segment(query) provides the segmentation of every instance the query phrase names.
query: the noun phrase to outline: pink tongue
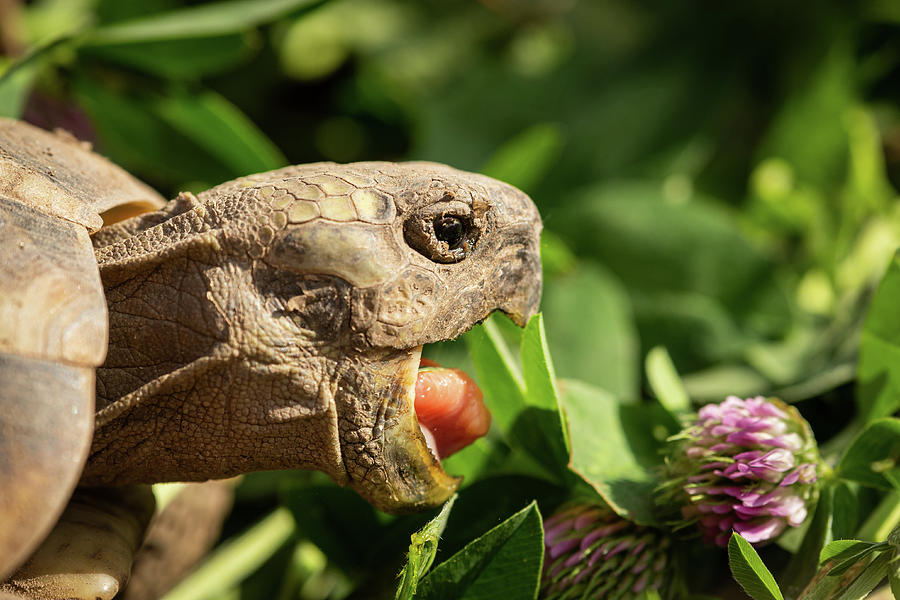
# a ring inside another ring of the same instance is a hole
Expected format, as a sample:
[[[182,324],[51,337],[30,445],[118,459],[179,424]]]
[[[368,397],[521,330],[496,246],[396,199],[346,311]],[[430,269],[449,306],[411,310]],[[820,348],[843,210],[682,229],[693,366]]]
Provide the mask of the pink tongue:
[[[460,450],[487,433],[490,426],[491,416],[483,401],[483,394],[471,378],[464,372],[458,369],[443,368],[428,359],[422,359],[421,367],[430,367],[417,373],[415,408],[419,423],[431,448],[439,458],[444,458]]]

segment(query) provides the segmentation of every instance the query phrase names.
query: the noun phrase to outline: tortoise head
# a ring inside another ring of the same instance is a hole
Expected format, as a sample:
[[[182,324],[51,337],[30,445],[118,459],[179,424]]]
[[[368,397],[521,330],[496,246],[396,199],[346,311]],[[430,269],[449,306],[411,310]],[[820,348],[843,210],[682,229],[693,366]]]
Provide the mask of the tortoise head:
[[[164,209],[116,225],[95,235],[95,247],[109,303],[111,332],[107,363],[98,372],[99,411],[94,446],[84,480],[90,483],[122,483],[223,477],[252,470],[282,468],[315,468],[354,488],[377,507],[391,511],[413,510],[441,503],[455,488],[458,480],[446,474],[425,443],[414,413],[415,381],[423,344],[454,338],[499,309],[522,325],[537,309],[540,295],[539,216],[529,197],[507,184],[433,163],[358,163],[349,165],[320,164],[292,167],[236,180],[198,195],[183,195]]]

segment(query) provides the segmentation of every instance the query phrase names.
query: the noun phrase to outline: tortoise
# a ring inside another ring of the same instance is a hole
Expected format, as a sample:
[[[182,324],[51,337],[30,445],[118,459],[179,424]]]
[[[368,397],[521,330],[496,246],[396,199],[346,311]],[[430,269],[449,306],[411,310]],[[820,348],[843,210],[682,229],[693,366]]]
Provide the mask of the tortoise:
[[[294,468],[320,470],[386,512],[404,512],[437,506],[454,491],[460,480],[446,473],[425,442],[413,408],[415,381],[423,344],[455,338],[498,309],[522,326],[537,309],[541,290],[538,211],[525,193],[493,179],[430,162],[313,163],[238,178],[196,195],[183,192],[170,202],[65,132],[51,133],[14,120],[0,121],[0,374],[0,582],[22,563],[52,528],[77,485],[97,487],[217,479],[257,470]]]

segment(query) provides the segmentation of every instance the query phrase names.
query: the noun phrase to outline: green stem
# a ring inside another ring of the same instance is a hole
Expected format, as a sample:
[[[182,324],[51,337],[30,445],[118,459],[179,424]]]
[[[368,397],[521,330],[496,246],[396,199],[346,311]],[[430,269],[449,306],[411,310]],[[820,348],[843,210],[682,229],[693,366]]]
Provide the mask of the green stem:
[[[238,584],[251,574],[282,546],[294,534],[295,524],[292,516],[286,508],[279,508],[237,538],[225,543],[213,554],[193,573],[168,593],[163,600],[201,600],[222,594]]]

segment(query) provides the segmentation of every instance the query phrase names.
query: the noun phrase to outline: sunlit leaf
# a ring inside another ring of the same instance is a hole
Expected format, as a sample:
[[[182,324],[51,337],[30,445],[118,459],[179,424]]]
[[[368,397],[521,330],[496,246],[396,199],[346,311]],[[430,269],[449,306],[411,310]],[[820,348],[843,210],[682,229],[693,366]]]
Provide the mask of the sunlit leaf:
[[[755,370],[747,366],[736,364],[720,363],[706,369],[688,374],[684,376],[683,382],[690,397],[696,401],[719,402],[729,395],[745,397],[753,396],[770,386],[770,382]]]
[[[875,507],[866,516],[855,535],[847,537],[854,537],[865,540],[870,540],[878,542],[885,541],[896,524],[900,522],[900,491],[895,490],[884,495]]]
[[[842,575],[857,566],[870,555],[880,550],[884,550],[888,547],[883,544],[872,544],[862,547],[856,546],[849,548],[830,559],[835,563],[829,571],[829,576],[838,577]]]
[[[846,36],[835,31],[826,42],[818,35],[812,43],[825,52],[798,56],[794,59],[802,62],[803,76],[794,80],[787,96],[761,145],[762,157],[781,157],[791,164],[802,180],[823,184],[833,182],[842,169],[848,142],[840,116],[853,104],[853,87],[845,84],[853,71],[852,46]]]
[[[690,399],[668,353],[664,347],[657,346],[648,353],[645,362],[645,367],[647,378],[652,390],[663,406],[674,415],[683,414],[691,409]]]
[[[521,349],[521,374],[497,324],[490,320],[482,327],[472,330],[466,337],[486,400],[495,421],[512,447],[525,452],[551,476],[561,480],[567,475],[568,449],[567,435],[561,415],[553,368],[546,345],[546,338],[539,314],[530,320],[522,338]]]
[[[521,359],[526,389],[526,403],[544,412],[540,422],[540,427],[549,443],[550,450],[555,458],[556,464],[564,468],[568,464],[569,448],[568,435],[561,412],[561,407],[554,369],[547,345],[546,335],[541,314],[538,314],[528,322],[522,339],[521,350]]]
[[[889,570],[889,582],[892,594],[896,598],[900,597],[900,573],[898,573],[898,568],[899,567],[895,566]]]
[[[502,431],[508,431],[522,409],[524,401],[524,385],[519,367],[493,319],[489,319],[481,326],[472,329],[466,336],[466,342],[478,375],[479,383],[483,390],[494,421]]]
[[[533,598],[537,591],[543,558],[543,534],[540,515],[537,506],[533,503],[472,542],[453,556],[435,567],[420,584],[416,597],[425,600],[449,600],[453,599],[482,600],[493,600],[499,598]]]
[[[751,544],[737,533],[732,533],[728,546],[729,565],[735,578],[741,586],[753,600],[783,600],[783,596],[771,573],[766,567]]]
[[[653,493],[658,484],[651,470],[661,462],[660,448],[668,432],[669,417],[657,406],[620,404],[607,391],[572,380],[565,380],[560,383],[564,390],[563,399],[570,432],[572,449],[571,468],[593,487],[618,514],[642,524],[655,524]]]

